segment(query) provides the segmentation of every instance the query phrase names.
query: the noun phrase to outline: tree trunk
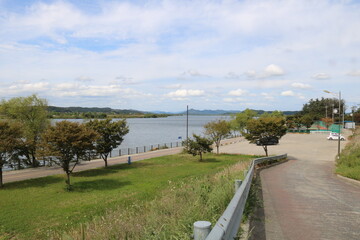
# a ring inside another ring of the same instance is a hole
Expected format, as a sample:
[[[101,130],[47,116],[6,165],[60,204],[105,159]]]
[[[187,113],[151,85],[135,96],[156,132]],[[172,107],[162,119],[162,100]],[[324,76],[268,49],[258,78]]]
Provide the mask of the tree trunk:
[[[200,152],[199,156],[200,154],[200,163],[202,160],[202,152]]]
[[[70,174],[70,172],[66,172],[67,176],[67,181],[66,179],[67,186],[67,190],[70,191],[71,189]]]
[[[3,187],[3,179],[2,166],[0,166],[0,188]]]
[[[18,170],[22,169],[21,168],[21,161],[19,157],[18,158],[17,162],[18,166]]]
[[[263,148],[266,154],[266,158],[268,156],[268,152],[267,145],[263,145]]]
[[[107,167],[107,160],[108,154],[100,154],[101,158],[103,159],[105,163],[105,167]]]
[[[35,156],[32,152],[31,155],[32,156],[30,156],[32,160],[32,167],[38,167],[38,161],[37,161]]]
[[[219,154],[219,145],[215,146],[217,147],[217,154]]]

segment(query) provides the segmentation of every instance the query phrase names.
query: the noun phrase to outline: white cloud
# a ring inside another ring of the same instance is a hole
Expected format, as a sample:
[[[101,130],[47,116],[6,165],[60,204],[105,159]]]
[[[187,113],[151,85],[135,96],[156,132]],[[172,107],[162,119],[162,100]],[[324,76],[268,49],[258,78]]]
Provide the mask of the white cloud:
[[[262,96],[267,100],[273,101],[275,98],[272,94],[266,93],[264,92],[260,94]]]
[[[285,74],[283,69],[277,65],[273,64],[271,64],[264,68],[265,69],[261,72],[258,72],[254,70],[250,70],[245,72],[244,74],[249,78],[258,78],[258,79],[271,77],[274,76],[280,76]]]
[[[1,1],[0,33],[0,91],[3,98],[15,93],[56,90],[57,95],[68,91],[74,95],[93,96],[110,94],[110,96],[129,96],[135,95],[150,97],[144,92],[153,94],[153,101],[162,107],[166,98],[158,98],[163,88],[174,89],[173,95],[189,95],[189,93],[175,93],[179,89],[204,89],[209,100],[209,105],[219,101],[227,93],[224,89],[247,89],[250,93],[265,91],[270,88],[280,92],[290,85],[292,90],[309,88],[309,84],[301,83],[310,77],[317,79],[328,79],[330,72],[334,80],[328,83],[335,89],[340,89],[346,93],[346,97],[357,96],[360,82],[353,78],[360,76],[358,55],[360,38],[360,3],[354,2],[325,0],[317,1],[279,1],[275,0],[243,1],[187,1],[185,5],[182,1],[151,1],[144,5],[138,1],[94,1],[90,6],[79,1],[62,0],[58,1],[29,0],[23,3],[7,4],[11,1]],[[303,106],[303,101],[294,101],[301,96],[295,93],[295,98],[291,100],[294,108]],[[141,82],[136,88],[139,93],[120,87]],[[174,84],[180,73],[184,73],[181,77],[189,80],[180,85]],[[52,85],[45,86],[33,85],[43,78]],[[316,89],[322,88],[320,81],[311,81],[311,88]],[[120,73],[129,76],[109,84],[109,80],[116,78]],[[334,77],[352,70],[344,77],[344,81],[336,81]],[[94,97],[88,104],[98,105],[98,99]],[[284,106],[289,102],[276,102],[276,106]],[[313,92],[307,91],[308,97],[317,97]],[[28,86],[18,82],[26,79]],[[271,94],[263,97],[268,98],[280,95]],[[284,79],[284,75],[291,77],[292,81]],[[60,101],[69,101],[65,98],[56,98]],[[146,107],[150,101],[145,101],[142,106]],[[75,85],[65,85],[77,80]],[[201,102],[206,109],[208,103]],[[168,104],[168,108],[177,108]],[[320,70],[325,73],[316,74]],[[49,99],[54,96],[49,93]]]
[[[359,77],[360,75],[360,70],[353,70],[355,71],[351,71],[346,74],[353,77]]]
[[[228,93],[230,96],[242,96],[248,93],[246,92],[248,91],[241,89],[236,89],[238,90],[233,90]]]
[[[276,76],[283,75],[284,73],[283,69],[280,67],[274,64],[272,64],[268,65],[265,69],[265,71],[264,71],[266,76]]]
[[[246,71],[244,74],[249,78],[256,78],[258,76],[256,71],[254,70],[248,70],[250,71]]]
[[[224,98],[223,101],[229,103],[233,103],[242,102],[246,100],[242,98]]]
[[[315,74],[311,77],[318,80],[322,80],[329,79],[330,77],[328,74],[324,73],[319,73]]]
[[[12,94],[33,93],[38,93],[46,91],[49,89],[49,83],[47,82],[39,82],[33,83],[26,81],[22,81],[24,82],[19,82],[12,84],[9,86],[1,89],[2,95]]]
[[[300,99],[304,99],[305,98],[302,94],[293,92],[294,91],[289,90],[281,92],[281,94],[279,95],[284,96],[296,97]]]
[[[297,82],[298,83],[292,83],[291,86],[298,89],[310,89],[311,87],[311,85]]]
[[[281,96],[295,96],[295,93],[293,91],[289,90],[287,91],[285,91],[281,92]]]
[[[202,90],[183,89],[181,89],[169,93],[165,95],[172,98],[181,97],[181,98],[188,97],[194,97],[203,96],[205,92]]]

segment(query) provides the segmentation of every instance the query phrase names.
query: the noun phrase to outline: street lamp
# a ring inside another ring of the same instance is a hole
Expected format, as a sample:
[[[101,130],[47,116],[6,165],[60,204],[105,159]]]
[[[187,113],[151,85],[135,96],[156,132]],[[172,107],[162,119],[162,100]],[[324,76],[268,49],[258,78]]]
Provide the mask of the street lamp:
[[[323,91],[326,93],[328,93],[333,95],[338,96],[339,104],[339,128],[338,143],[338,160],[340,157],[340,149],[341,133],[340,121],[341,117],[341,92],[340,90],[338,94],[325,90]]]

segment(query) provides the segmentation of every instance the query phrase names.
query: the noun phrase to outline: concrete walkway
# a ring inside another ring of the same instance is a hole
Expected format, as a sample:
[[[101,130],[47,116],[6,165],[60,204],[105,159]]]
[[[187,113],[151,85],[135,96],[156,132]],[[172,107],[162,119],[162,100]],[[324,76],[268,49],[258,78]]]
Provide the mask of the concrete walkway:
[[[253,239],[283,240],[281,239],[302,240],[314,239],[355,240],[360,240],[360,185],[352,183],[339,177],[334,174],[335,157],[337,153],[337,141],[326,141],[326,135],[320,134],[288,134],[281,139],[279,145],[269,147],[269,154],[279,154],[288,153],[289,161],[285,163],[265,169],[260,172],[264,204],[263,233],[259,232],[261,228],[254,231],[258,236]],[[231,153],[264,154],[262,148],[244,141],[239,143],[222,147],[220,151]],[[346,142],[342,142],[342,148]]]

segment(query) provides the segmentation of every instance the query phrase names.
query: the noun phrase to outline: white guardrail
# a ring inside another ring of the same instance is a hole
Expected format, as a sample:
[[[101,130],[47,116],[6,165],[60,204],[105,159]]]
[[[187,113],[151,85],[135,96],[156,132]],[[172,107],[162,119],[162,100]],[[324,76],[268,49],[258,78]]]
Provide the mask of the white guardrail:
[[[278,160],[282,159],[287,158],[287,153],[282,155],[268,157],[258,158],[252,161],[248,171],[243,182],[237,180],[235,184],[237,186],[239,186],[233,198],[226,209],[223,214],[219,219],[213,229],[211,231],[211,223],[206,221],[199,221],[194,223],[194,240],[231,240],[236,239],[239,229],[246,201],[248,196],[256,165],[268,161]]]

